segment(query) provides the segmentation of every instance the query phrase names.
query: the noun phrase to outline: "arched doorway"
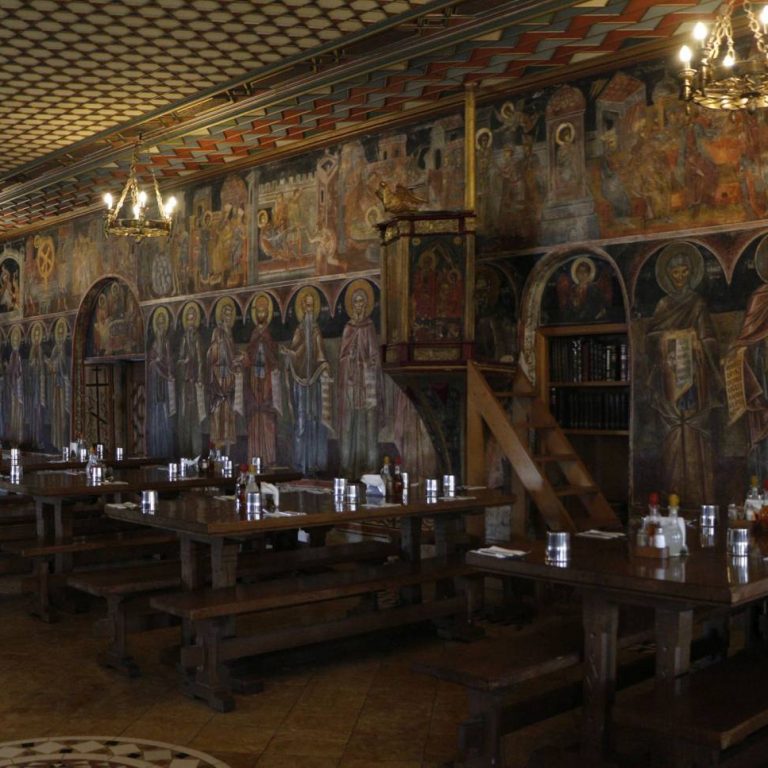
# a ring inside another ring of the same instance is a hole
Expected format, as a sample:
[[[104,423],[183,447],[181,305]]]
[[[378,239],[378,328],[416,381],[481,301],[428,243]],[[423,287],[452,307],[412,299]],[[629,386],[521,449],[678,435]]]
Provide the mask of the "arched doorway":
[[[75,324],[73,343],[73,437],[82,436],[89,445],[100,442],[111,452],[116,446],[124,447],[126,454],[144,454],[145,396],[145,368],[144,325],[135,290],[119,277],[107,276],[93,285],[82,300]]]

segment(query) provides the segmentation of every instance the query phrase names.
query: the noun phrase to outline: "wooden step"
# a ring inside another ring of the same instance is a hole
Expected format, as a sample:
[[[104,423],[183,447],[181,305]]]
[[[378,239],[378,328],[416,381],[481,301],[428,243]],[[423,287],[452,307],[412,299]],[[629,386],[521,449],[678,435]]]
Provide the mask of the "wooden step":
[[[559,425],[555,422],[550,422],[520,421],[514,423],[513,427],[518,430],[559,430]]]
[[[599,493],[599,488],[595,485],[588,486],[567,486],[555,488],[553,490],[558,497],[573,496],[578,496]]]
[[[578,459],[577,455],[573,453],[564,453],[562,454],[540,454],[532,456],[534,461],[540,463],[549,463],[572,462],[577,461]]]

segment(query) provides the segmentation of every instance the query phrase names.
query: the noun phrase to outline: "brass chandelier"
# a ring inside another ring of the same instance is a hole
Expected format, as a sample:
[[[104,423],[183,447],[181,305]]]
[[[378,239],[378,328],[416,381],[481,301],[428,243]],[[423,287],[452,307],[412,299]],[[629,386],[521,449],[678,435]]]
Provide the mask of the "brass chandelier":
[[[768,106],[768,51],[766,47],[766,28],[768,24],[768,6],[763,7],[758,17],[749,0],[728,0],[720,6],[711,31],[701,22],[696,23],[693,33],[695,39],[694,50],[685,44],[678,54],[685,68],[680,73],[683,83],[683,98],[688,102],[693,102],[713,110],[746,110],[750,112]],[[746,57],[739,58],[734,48],[733,23],[734,11],[739,4],[743,8],[747,25],[752,35],[751,49]]]
[[[132,237],[138,242],[147,237],[169,236],[172,225],[172,214],[177,202],[175,197],[170,197],[166,202],[162,200],[154,171],[150,169],[154,202],[150,201],[147,192],[139,187],[136,170],[136,165],[138,158],[138,145],[133,153],[128,179],[115,206],[111,193],[106,193],[103,198],[107,208],[105,220],[105,232],[109,235]]]

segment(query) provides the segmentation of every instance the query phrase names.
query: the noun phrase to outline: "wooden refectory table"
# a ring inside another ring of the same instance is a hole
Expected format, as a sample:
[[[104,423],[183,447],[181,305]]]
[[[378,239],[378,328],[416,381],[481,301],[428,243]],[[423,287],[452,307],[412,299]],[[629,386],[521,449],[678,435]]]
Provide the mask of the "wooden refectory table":
[[[471,552],[467,556],[467,564],[493,574],[526,578],[578,588],[582,594],[582,611],[584,630],[584,701],[582,727],[582,748],[585,754],[596,758],[602,752],[609,734],[611,710],[615,696],[618,613],[619,605],[645,606],[654,609],[656,646],[656,684],[658,688],[671,687],[676,679],[689,671],[694,608],[707,607],[725,612],[768,597],[768,562],[756,542],[748,558],[734,558],[726,552],[724,524],[712,532],[688,527],[689,554],[685,557],[660,560],[638,557],[627,539],[610,540],[577,536],[571,536],[571,555],[567,563],[549,564],[546,559],[544,541],[517,540],[508,546],[527,551],[523,557],[502,559]]]
[[[181,543],[182,577],[186,588],[193,589],[208,581],[215,587],[232,586],[235,582],[238,550],[243,539],[284,531],[321,527],[326,528],[353,522],[395,520],[399,522],[403,557],[414,562],[420,558],[422,518],[434,518],[436,556],[445,556],[452,545],[450,533],[456,522],[465,515],[482,513],[486,507],[507,505],[515,501],[512,495],[483,489],[433,501],[411,495],[407,503],[385,503],[380,497],[366,501],[365,496],[356,504],[337,502],[329,490],[319,487],[280,492],[279,510],[250,515],[243,509],[238,511],[233,500],[204,494],[185,494],[175,499],[159,501],[156,512],[144,512],[139,505],[109,504],[105,507],[106,514],[113,518],[177,532]],[[207,580],[198,571],[200,546],[210,548],[212,573]]]

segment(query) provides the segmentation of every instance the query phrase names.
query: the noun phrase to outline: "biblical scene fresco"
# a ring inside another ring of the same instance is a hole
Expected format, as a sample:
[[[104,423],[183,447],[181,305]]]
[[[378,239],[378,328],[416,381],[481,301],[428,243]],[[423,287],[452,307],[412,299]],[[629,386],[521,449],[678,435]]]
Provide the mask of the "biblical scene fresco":
[[[458,340],[463,338],[465,291],[465,256],[462,238],[457,238],[453,244],[446,237],[418,238],[411,240],[410,270],[411,292],[411,333],[413,341],[439,341]]]
[[[21,306],[20,267],[22,254],[12,248],[6,247],[0,253],[0,317],[9,319],[21,317]]]
[[[87,333],[86,350],[86,357],[130,356],[144,353],[143,327],[138,303],[130,290],[121,281],[113,280],[106,283],[96,299],[95,310],[91,318]]]
[[[142,356],[147,368],[148,449],[196,456],[211,440],[239,460],[255,453],[305,470],[358,472],[385,451],[400,451],[414,473],[434,474],[436,466],[429,435],[408,398],[382,374],[378,353],[380,245],[376,225],[400,208],[457,209],[464,207],[462,116],[457,113],[431,122],[346,142],[174,191],[179,202],[171,237],[141,242],[105,236],[100,215],[67,222],[4,245],[0,260],[0,437],[55,448],[68,438],[71,398],[64,374],[71,367],[71,326],[85,294],[106,275],[136,286],[137,300],[106,285],[96,303],[85,355],[96,357]],[[634,498],[641,499],[650,490],[677,491],[690,506],[711,491],[721,503],[739,496],[748,474],[767,475],[768,400],[764,343],[767,245],[740,226],[768,215],[768,119],[764,111],[726,116],[696,109],[686,116],[675,82],[659,63],[481,106],[475,134],[479,263],[475,276],[476,354],[481,359],[510,361],[518,356],[518,339],[528,340],[529,325],[615,322],[624,291],[629,298],[635,429],[633,436]],[[417,289],[408,300],[416,333],[431,341],[461,334],[464,315],[458,298],[466,287],[463,257],[425,239],[409,263]],[[549,248],[569,253],[537,287],[541,302],[521,320],[519,298],[533,293],[525,278]],[[599,240],[622,272],[618,279],[584,242]],[[432,393],[431,409],[454,408],[453,393]],[[677,234],[711,227],[719,234],[683,239]]]

